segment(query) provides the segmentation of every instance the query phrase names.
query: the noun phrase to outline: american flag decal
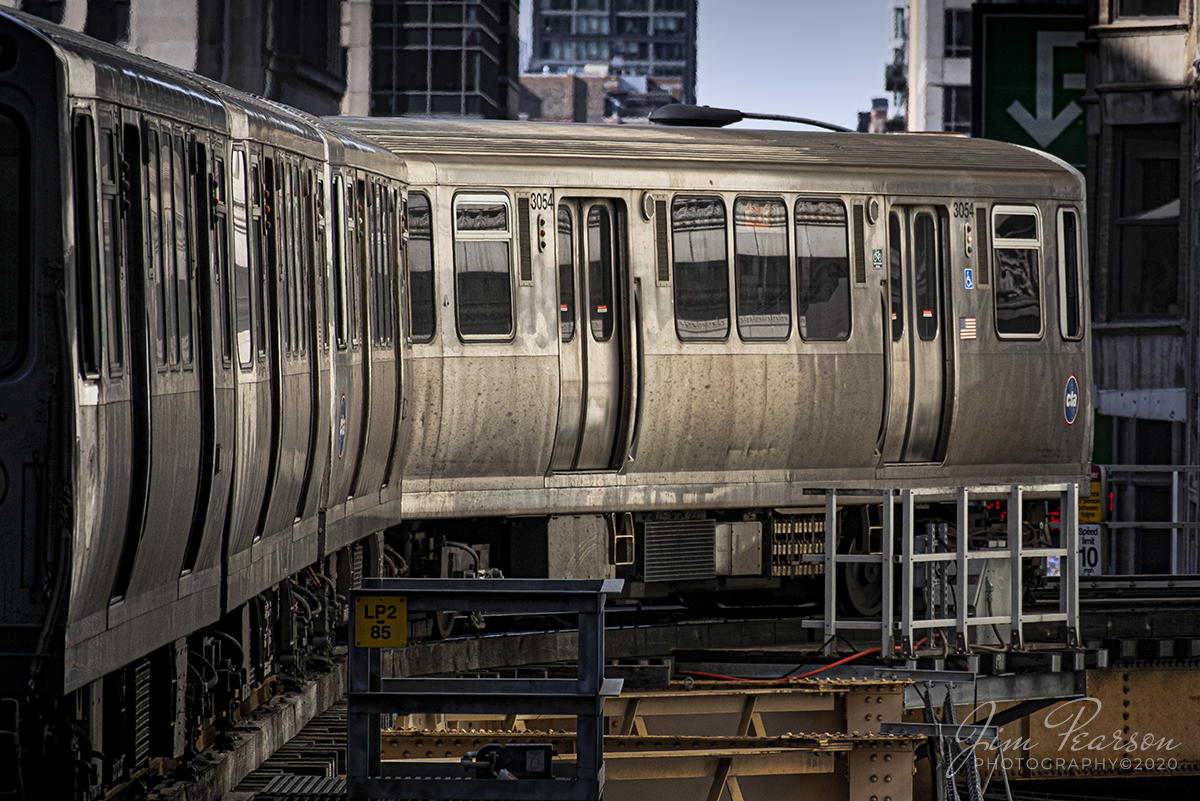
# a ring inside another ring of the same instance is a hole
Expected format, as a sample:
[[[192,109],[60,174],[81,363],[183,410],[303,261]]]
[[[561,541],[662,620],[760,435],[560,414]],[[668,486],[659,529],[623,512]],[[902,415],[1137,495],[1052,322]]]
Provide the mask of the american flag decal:
[[[976,319],[973,317],[961,317],[959,320],[959,330],[960,340],[976,340]]]

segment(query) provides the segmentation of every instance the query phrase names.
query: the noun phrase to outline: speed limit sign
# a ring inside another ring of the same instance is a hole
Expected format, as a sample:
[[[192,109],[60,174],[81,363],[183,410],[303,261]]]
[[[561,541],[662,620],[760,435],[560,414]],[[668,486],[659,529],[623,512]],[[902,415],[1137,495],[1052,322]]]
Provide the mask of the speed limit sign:
[[[1079,576],[1097,576],[1102,575],[1101,549],[1100,538],[1100,524],[1086,524],[1082,523],[1078,525],[1079,543]]]

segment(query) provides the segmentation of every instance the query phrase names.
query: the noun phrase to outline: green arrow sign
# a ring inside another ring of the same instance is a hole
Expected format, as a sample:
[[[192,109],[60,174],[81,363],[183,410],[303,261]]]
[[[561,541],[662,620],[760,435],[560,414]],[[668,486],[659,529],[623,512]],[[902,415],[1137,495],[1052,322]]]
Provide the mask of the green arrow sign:
[[[1086,137],[1082,98],[1084,93],[1084,53],[1078,46],[1084,37],[1085,21],[1083,14],[1031,13],[1019,7],[998,6],[996,12],[976,5],[976,34],[977,52],[974,64],[973,95],[977,99],[974,130],[978,136],[1040,148],[1081,168],[1086,159]]]

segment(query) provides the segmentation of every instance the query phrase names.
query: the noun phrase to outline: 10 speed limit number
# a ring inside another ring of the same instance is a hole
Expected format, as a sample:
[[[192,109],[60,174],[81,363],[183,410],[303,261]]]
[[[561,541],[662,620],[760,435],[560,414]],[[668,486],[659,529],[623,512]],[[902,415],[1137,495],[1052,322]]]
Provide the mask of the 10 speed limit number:
[[[355,609],[354,634],[356,646],[370,648],[401,648],[407,646],[407,606],[405,597],[390,595],[360,595],[355,598]]]

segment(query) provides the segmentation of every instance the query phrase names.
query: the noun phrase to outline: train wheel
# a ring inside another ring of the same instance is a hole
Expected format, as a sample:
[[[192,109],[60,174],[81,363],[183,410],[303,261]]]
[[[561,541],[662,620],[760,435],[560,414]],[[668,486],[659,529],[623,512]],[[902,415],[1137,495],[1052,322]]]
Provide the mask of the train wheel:
[[[882,608],[882,565],[873,563],[852,563],[845,566],[841,582],[845,589],[844,598],[851,612],[866,617],[878,616]],[[852,554],[863,552],[856,541],[848,551]]]
[[[438,639],[445,639],[449,637],[453,630],[456,613],[451,611],[432,612],[433,624],[433,634]]]

